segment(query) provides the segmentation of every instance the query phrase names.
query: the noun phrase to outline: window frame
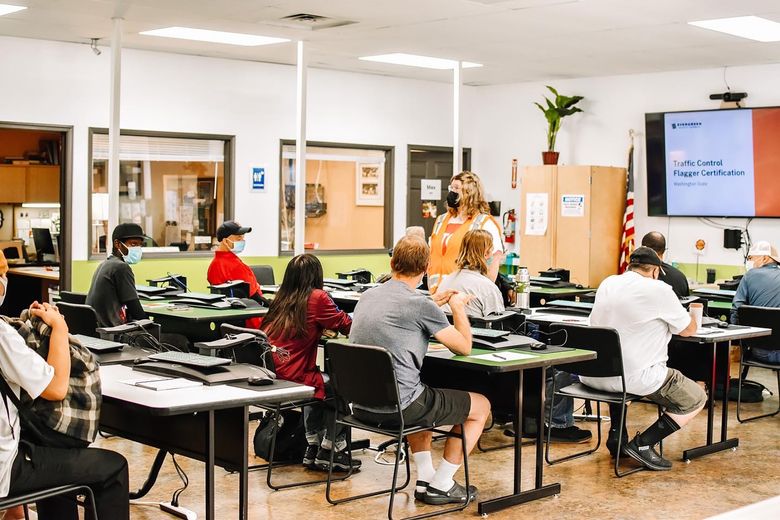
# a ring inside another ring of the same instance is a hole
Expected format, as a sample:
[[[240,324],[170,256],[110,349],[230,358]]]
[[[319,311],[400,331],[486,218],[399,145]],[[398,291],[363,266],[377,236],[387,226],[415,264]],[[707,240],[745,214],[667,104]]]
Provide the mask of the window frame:
[[[304,251],[312,254],[329,256],[367,254],[379,254],[386,253],[392,246],[394,209],[393,205],[394,195],[394,179],[395,147],[388,145],[377,145],[358,143],[344,143],[321,141],[306,141],[306,147],[336,148],[345,149],[377,150],[385,153],[384,184],[384,212],[383,241],[384,247],[380,248],[360,249],[316,249]],[[281,212],[284,205],[284,146],[296,146],[296,139],[281,139],[279,147],[278,190],[279,205],[277,215],[279,219],[277,242],[277,252],[280,257],[294,257],[294,251],[285,251],[281,250],[282,237]]]
[[[235,135],[140,130],[130,129],[120,129],[120,135],[148,137],[176,138],[214,140],[224,141],[224,163],[223,167],[224,177],[224,220],[229,220],[233,218],[235,205],[235,196],[234,192],[235,174],[234,168],[235,160]],[[87,210],[87,258],[91,261],[104,259],[104,254],[92,254],[92,202],[93,176],[92,172],[93,154],[93,134],[108,134],[110,129],[103,127],[88,127],[88,145],[87,168],[88,175]],[[213,250],[205,251],[190,251],[144,253],[144,258],[150,259],[161,258],[203,258],[213,256]]]

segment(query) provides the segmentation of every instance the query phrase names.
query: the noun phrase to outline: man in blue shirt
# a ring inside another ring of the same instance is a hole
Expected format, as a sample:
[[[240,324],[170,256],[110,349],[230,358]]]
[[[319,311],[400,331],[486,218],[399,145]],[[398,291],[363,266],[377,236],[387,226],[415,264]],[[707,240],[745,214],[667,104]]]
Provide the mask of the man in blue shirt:
[[[740,306],[747,305],[766,307],[780,307],[780,257],[775,247],[766,241],[758,241],[750,248],[746,265],[747,271],[740,283],[733,300],[730,319],[731,323],[737,323],[737,311]],[[753,359],[767,363],[780,364],[780,351],[769,351],[761,349],[751,349]]]

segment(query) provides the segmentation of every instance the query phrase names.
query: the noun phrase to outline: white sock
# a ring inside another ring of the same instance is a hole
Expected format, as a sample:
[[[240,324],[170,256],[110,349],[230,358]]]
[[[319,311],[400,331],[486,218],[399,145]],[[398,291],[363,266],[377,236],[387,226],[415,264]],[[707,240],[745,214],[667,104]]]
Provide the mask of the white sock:
[[[422,451],[420,452],[413,453],[413,459],[417,472],[417,480],[418,480],[430,483],[435,473],[435,469],[432,462],[431,451]],[[425,492],[426,488],[417,485],[416,490],[421,492]]]
[[[451,489],[454,484],[453,477],[461,465],[452,464],[443,458],[433,478],[430,482],[430,487],[443,491],[447,491]]]

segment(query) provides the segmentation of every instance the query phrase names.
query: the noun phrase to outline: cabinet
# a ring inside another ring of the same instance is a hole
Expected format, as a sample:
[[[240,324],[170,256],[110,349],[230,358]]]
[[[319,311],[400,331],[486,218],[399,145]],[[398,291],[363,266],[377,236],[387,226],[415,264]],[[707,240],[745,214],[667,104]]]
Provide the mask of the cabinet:
[[[530,166],[524,168],[521,175],[520,234],[520,260],[522,265],[526,265],[532,275],[551,267],[570,269],[572,282],[588,287],[597,287],[604,278],[618,272],[619,255],[626,190],[626,172],[625,168],[595,166]],[[538,194],[547,194],[547,230],[541,235],[526,235],[526,206],[529,194],[534,198]]]
[[[49,202],[60,202],[60,166],[56,165],[0,165],[0,203]]]

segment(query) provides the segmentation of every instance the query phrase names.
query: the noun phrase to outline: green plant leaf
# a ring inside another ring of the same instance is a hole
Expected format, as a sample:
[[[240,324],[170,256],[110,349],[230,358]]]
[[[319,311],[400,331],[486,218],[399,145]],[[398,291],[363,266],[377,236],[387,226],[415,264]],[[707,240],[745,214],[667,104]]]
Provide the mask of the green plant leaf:
[[[546,108],[539,103],[534,103],[543,113],[548,123],[547,142],[549,151],[554,151],[557,134],[561,126],[562,118],[582,111],[581,109],[574,106],[583,99],[583,96],[567,96],[559,94],[557,90],[551,86],[547,85],[546,88],[555,96],[554,100],[544,97],[547,106]]]

